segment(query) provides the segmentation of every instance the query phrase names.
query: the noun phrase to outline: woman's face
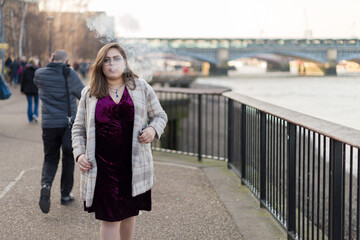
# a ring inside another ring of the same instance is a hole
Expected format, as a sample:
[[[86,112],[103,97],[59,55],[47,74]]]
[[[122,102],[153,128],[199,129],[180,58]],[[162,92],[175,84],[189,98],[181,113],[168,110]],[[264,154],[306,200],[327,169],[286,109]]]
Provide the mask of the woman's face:
[[[102,68],[103,72],[107,79],[108,80],[117,80],[122,77],[125,67],[125,61],[120,52],[115,48],[110,48],[112,49],[109,49],[106,55],[106,57],[102,66]]]

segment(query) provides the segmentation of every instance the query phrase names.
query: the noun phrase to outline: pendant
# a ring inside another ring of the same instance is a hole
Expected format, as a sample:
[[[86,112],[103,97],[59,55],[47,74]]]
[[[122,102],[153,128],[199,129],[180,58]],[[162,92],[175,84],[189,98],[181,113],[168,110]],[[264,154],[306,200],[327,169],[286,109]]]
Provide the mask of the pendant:
[[[117,98],[118,98],[118,94],[117,91],[118,91],[117,88],[115,93]]]

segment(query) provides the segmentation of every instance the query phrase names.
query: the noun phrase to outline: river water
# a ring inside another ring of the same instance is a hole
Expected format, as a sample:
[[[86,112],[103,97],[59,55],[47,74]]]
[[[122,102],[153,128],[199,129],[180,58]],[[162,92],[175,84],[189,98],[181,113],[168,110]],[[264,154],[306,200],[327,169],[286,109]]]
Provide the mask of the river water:
[[[202,84],[226,87],[231,88],[233,91],[264,101],[299,112],[356,129],[360,130],[360,75],[326,76],[299,76],[288,73],[278,72],[272,73],[235,74],[225,77],[204,77],[196,79],[195,84]]]

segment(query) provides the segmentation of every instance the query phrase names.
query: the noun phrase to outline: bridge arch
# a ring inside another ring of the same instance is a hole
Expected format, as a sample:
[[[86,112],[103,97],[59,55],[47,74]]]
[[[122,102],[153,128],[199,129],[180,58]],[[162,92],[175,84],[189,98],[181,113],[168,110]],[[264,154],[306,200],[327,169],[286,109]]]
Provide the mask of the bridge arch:
[[[302,52],[284,51],[264,51],[252,52],[248,51],[250,52],[230,52],[229,61],[230,61],[242,58],[256,58],[257,55],[266,54],[272,54],[287,57],[291,57],[297,59],[314,62],[319,64],[323,64],[326,63],[326,54],[322,53],[317,55],[310,54]]]

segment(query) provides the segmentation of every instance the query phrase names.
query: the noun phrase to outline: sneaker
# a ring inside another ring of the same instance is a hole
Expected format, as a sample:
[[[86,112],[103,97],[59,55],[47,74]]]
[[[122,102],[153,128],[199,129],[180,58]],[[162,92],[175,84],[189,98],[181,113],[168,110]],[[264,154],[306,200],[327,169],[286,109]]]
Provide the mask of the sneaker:
[[[32,119],[33,117],[33,120],[35,123],[39,121],[39,119],[37,115],[33,114]]]
[[[39,205],[42,212],[47,214],[49,212],[50,208],[50,191],[51,187],[48,185],[43,185],[41,189],[40,196]]]
[[[73,194],[71,192],[68,196],[62,197],[61,198],[61,205],[67,205],[75,200],[75,198]]]

